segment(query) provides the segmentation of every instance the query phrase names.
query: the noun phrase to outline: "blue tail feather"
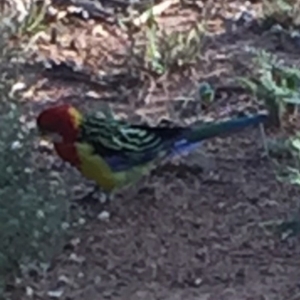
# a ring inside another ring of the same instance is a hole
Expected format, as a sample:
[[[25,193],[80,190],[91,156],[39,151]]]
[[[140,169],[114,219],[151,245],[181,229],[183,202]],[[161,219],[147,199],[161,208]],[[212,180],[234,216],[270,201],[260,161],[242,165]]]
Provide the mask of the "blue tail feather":
[[[191,127],[189,131],[184,134],[181,138],[174,143],[172,151],[169,156],[173,156],[191,152],[200,146],[202,141],[211,138],[224,135],[238,131],[250,126],[257,125],[263,123],[268,119],[268,115],[264,114],[256,114],[258,115],[241,117],[220,122],[212,122],[206,123],[196,126]]]
[[[134,153],[133,154],[121,153],[118,155],[109,156],[104,158],[113,171],[115,172],[128,170],[134,166],[149,162],[157,157],[163,148],[169,158],[180,155],[190,153],[199,147],[204,140],[218,136],[238,131],[250,126],[257,125],[266,121],[268,116],[264,114],[258,114],[254,116],[241,117],[225,121],[217,122],[211,122],[198,125],[195,124],[188,128],[149,128],[143,127],[144,129],[148,129],[152,132],[161,135],[162,140],[165,140],[165,147],[156,151],[147,151],[138,155]]]

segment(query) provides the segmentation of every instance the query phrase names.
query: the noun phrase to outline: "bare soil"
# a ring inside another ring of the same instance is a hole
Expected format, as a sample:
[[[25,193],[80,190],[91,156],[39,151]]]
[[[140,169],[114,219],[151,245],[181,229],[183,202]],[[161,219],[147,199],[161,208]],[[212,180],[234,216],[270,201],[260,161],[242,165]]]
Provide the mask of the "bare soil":
[[[230,137],[208,141],[203,148],[209,158],[209,167],[204,171],[188,163],[189,157],[181,159],[180,163],[156,170],[143,186],[128,189],[116,198],[109,208],[110,217],[107,221],[96,218],[86,218],[86,223],[75,230],[74,235],[61,254],[54,258],[50,269],[47,273],[25,278],[22,285],[12,295],[12,299],[44,299],[57,298],[67,300],[93,299],[168,300],[300,300],[299,238],[284,239],[267,225],[270,221],[282,220],[296,210],[300,189],[278,182],[272,162],[262,155],[263,149],[258,129],[250,128]],[[252,45],[277,52],[274,40],[248,30],[237,33],[227,33],[207,44],[203,54],[204,58],[194,70],[171,74],[162,81],[169,96],[177,96],[190,91],[196,81],[209,78],[211,82],[221,86],[236,76],[244,73],[241,62],[250,61],[244,46]],[[87,100],[86,92],[94,89],[88,85],[41,77],[40,83],[29,96],[37,101],[26,104],[37,110],[46,105],[39,100],[47,97],[54,101],[69,101],[84,108],[93,107],[95,100]],[[247,95],[236,94],[220,93],[218,100],[206,113],[210,116],[219,117],[230,115],[233,111],[247,109],[253,105]],[[153,110],[154,103],[166,95],[166,90],[159,85],[155,85],[148,104],[136,104],[136,98],[129,104],[125,100],[112,102],[117,111],[127,111],[137,106],[152,117],[160,110]],[[86,49],[100,50],[103,39],[87,36],[88,24],[84,27],[77,27],[87,45]],[[94,61],[97,69],[101,64],[109,66],[109,57],[81,57],[80,50],[74,58],[78,61]],[[105,47],[122,51],[124,46],[116,36],[107,36]],[[67,56],[58,46],[39,48],[40,53],[48,52],[49,57]],[[292,52],[279,51],[289,62],[298,63],[300,56]],[[177,15],[161,17],[161,22],[172,24],[180,19]],[[139,87],[133,86],[129,97],[137,97]],[[200,16],[190,10],[188,15],[192,20]],[[97,94],[106,95],[107,91],[96,88]],[[69,173],[72,177],[75,173],[70,169]]]

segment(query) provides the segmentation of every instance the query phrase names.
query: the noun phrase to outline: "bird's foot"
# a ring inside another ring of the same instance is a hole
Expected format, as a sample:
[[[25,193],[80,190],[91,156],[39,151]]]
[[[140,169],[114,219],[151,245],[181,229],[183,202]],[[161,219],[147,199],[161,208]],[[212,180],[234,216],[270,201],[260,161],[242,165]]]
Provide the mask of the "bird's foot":
[[[113,194],[109,193],[107,193],[100,191],[100,193],[98,193],[98,198],[99,202],[103,204],[105,203],[109,203],[113,201],[114,199],[114,198]]]
[[[83,204],[95,204],[99,203],[103,205],[106,204],[108,204],[112,199],[113,198],[111,194],[106,193],[102,191],[101,190],[98,186],[94,186],[94,188],[90,191],[76,200],[76,202]]]

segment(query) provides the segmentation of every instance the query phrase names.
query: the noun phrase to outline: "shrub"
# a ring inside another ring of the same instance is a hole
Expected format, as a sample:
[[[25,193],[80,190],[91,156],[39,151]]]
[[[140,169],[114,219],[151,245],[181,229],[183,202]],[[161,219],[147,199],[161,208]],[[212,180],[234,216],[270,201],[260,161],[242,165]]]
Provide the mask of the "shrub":
[[[59,174],[46,170],[37,167],[35,157],[39,155],[37,151],[35,128],[31,128],[22,114],[23,107],[12,95],[11,90],[18,78],[19,68],[18,62],[22,56],[21,50],[9,47],[10,26],[0,29],[1,40],[0,45],[0,153],[0,233],[1,237],[0,250],[0,281],[2,292],[5,285],[7,276],[18,270],[25,270],[34,263],[37,267],[39,262],[47,262],[60,247],[64,239],[65,231],[62,227],[68,220],[68,203],[63,181]]]

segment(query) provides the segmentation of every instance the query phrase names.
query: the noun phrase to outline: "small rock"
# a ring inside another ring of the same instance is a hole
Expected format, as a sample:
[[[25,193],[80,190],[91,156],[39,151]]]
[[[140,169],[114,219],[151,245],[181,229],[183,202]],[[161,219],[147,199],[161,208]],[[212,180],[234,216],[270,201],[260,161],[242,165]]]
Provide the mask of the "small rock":
[[[20,141],[14,141],[11,145],[11,150],[17,150],[22,148],[22,145]]]
[[[57,20],[59,20],[64,19],[67,15],[67,11],[59,11],[57,15]]]
[[[47,12],[48,12],[50,16],[56,16],[58,13],[59,12],[58,9],[54,8],[56,7],[50,6],[49,5]]]
[[[15,83],[12,87],[10,92],[10,96],[13,97],[15,93],[15,92],[23,90],[26,88],[26,84],[22,82],[19,82]]]
[[[108,200],[108,198],[106,194],[102,193],[99,195],[99,200],[101,204],[103,204],[107,202]]]
[[[24,171],[25,173],[29,174],[33,173],[33,170],[29,168],[25,168]]]
[[[70,226],[70,224],[66,222],[63,222],[61,225],[61,226],[63,230],[67,230]]]
[[[45,140],[40,140],[39,142],[39,146],[43,148],[43,147],[47,147],[45,148],[50,147],[50,149],[52,145],[51,144],[51,143]]]
[[[82,256],[78,256],[76,253],[72,253],[69,257],[70,260],[76,262],[80,264],[84,262],[85,260],[86,259]]]
[[[86,222],[87,221],[83,218],[80,218],[78,221],[79,226],[80,225],[84,225]]]
[[[47,294],[50,298],[60,298],[63,294],[63,290],[54,290],[52,291],[48,291]]]
[[[83,278],[84,277],[84,273],[83,272],[79,272],[77,275],[78,278]]]
[[[202,282],[202,279],[200,278],[196,278],[194,282],[195,286],[200,286]]]
[[[98,25],[94,26],[94,27],[92,31],[92,36],[97,36],[108,37],[108,32],[106,31],[105,30],[102,25]]]
[[[100,97],[100,94],[94,91],[88,91],[86,94],[87,97],[95,98],[96,99]]]
[[[60,275],[58,279],[58,283],[60,284],[64,284],[68,285],[70,282],[69,278],[68,277],[64,275]]]
[[[106,221],[109,220],[110,216],[110,213],[107,211],[102,211],[98,216],[97,218],[102,221]]]
[[[36,215],[38,219],[44,219],[45,218],[45,214],[44,211],[40,210],[37,210]]]
[[[224,202],[220,202],[219,204],[218,202],[218,206],[217,204],[218,208],[220,208],[221,209],[225,207],[226,205],[226,203]]]
[[[70,244],[74,247],[78,246],[79,245],[81,241],[80,238],[73,238],[70,242]]]
[[[32,121],[27,121],[26,124],[26,128],[30,130],[32,130],[36,128],[36,121],[34,120]]]
[[[32,297],[34,295],[34,291],[31,287],[27,286],[26,289],[26,294],[28,297]]]

